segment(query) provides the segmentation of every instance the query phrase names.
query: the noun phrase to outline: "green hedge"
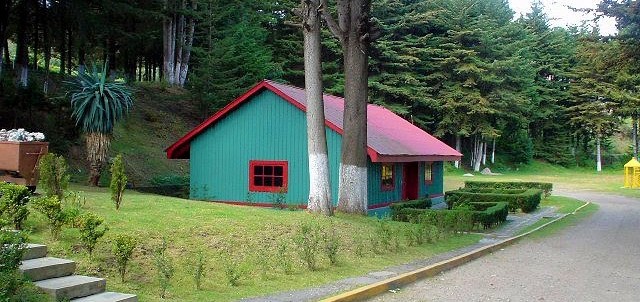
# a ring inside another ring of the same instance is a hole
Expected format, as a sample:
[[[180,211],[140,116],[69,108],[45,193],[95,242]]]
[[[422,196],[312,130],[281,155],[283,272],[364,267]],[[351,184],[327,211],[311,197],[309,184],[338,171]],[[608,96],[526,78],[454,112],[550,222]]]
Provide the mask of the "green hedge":
[[[426,209],[431,207],[432,206],[432,202],[430,198],[423,198],[421,199],[404,201],[402,202],[394,203],[389,206],[391,211],[391,215],[392,219],[396,220],[394,216],[398,215],[399,211],[406,208],[422,209]]]
[[[545,196],[549,196],[553,189],[553,183],[535,182],[502,182],[480,181],[465,181],[465,188],[478,189],[538,189],[544,192]]]
[[[505,190],[496,190],[495,193],[478,193],[467,191],[469,189],[460,189],[458,190],[449,191],[445,193],[445,201],[450,209],[454,208],[456,205],[465,203],[476,202],[505,202],[509,203],[509,210],[514,211],[519,208],[524,212],[527,213],[534,211],[538,206],[541,200],[542,190],[536,189],[528,189],[521,193],[517,193],[513,192],[509,193],[505,193]]]
[[[449,210],[438,210],[411,208],[406,207],[397,211],[394,220],[400,221],[431,224],[442,230],[449,231],[465,231],[470,230],[478,226],[485,228],[489,228],[498,225],[506,220],[508,213],[508,203],[504,202],[489,202],[475,203],[465,204],[474,210],[460,208]]]

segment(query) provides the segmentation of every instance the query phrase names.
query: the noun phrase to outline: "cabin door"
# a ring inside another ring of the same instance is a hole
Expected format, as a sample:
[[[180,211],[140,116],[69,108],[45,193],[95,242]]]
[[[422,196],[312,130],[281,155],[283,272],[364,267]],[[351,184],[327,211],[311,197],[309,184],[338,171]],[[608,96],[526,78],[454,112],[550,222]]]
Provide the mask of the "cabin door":
[[[403,166],[402,199],[405,200],[413,200],[418,199],[419,193],[419,162],[412,162],[410,163],[405,163]]]

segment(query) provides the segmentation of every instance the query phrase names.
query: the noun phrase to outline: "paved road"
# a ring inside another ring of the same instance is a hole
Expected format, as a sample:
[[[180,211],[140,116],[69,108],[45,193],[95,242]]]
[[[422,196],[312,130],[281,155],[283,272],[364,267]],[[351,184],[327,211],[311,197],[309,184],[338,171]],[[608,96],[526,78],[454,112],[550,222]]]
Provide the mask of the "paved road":
[[[525,240],[496,253],[479,259],[433,278],[424,280],[402,289],[396,293],[388,293],[370,301],[607,301],[640,301],[640,200],[631,198],[584,192],[576,193],[563,192],[564,195],[600,204],[600,210],[577,225],[570,227],[555,235],[541,239]]]

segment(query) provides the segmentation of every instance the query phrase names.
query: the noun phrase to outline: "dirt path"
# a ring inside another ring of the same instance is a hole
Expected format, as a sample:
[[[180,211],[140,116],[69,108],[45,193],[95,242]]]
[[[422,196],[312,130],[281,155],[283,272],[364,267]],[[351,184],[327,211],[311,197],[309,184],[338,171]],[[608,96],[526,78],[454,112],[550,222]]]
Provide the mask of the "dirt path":
[[[555,235],[541,239],[525,240],[504,250],[479,259],[433,278],[418,282],[395,293],[388,293],[370,301],[640,301],[640,200],[632,198],[585,192],[563,192],[564,195],[600,204],[600,210],[577,225],[568,228]]]

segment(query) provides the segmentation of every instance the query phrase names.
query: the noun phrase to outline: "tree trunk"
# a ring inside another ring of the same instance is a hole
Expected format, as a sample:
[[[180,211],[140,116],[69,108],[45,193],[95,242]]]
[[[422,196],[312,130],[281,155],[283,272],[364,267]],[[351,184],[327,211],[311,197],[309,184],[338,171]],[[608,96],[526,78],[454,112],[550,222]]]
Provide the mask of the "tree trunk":
[[[496,139],[494,136],[492,146],[491,163],[494,164],[495,164],[495,149]]]
[[[483,144],[484,146],[483,140],[478,137],[477,136],[474,140],[474,149],[472,157],[472,165],[473,169],[475,172],[479,172],[480,170],[482,158],[483,148]]]
[[[338,18],[337,25],[327,10],[323,10],[323,15],[331,31],[341,42],[344,60],[345,86],[345,102],[343,118],[343,140],[341,157],[338,210],[343,212],[363,214],[367,213],[367,112],[368,83],[369,16],[371,5],[369,0],[338,0],[337,10]],[[323,8],[328,8],[327,1],[322,0]]]
[[[19,80],[20,86],[25,87],[28,85],[28,68],[29,60],[28,56],[27,25],[27,21],[29,9],[28,6],[28,1],[20,1],[18,5],[19,15],[17,37],[16,64],[16,69],[19,74]]]
[[[87,133],[85,137],[86,143],[87,160],[89,164],[89,185],[94,186],[98,186],[102,168],[107,159],[107,155],[110,145],[111,137],[107,134],[99,133]]]
[[[186,80],[188,72],[190,57],[195,31],[195,18],[190,16],[189,21],[189,25],[186,34],[186,42],[183,49],[182,62],[181,67],[179,71],[179,80],[178,82],[180,87],[184,87]],[[197,8],[197,2],[192,1],[191,8],[195,11]]]
[[[638,114],[634,113],[632,117],[632,124],[633,151],[633,157],[638,160]]]
[[[602,170],[601,148],[601,140],[599,136],[596,139],[596,168],[597,172],[601,172]]]
[[[175,83],[173,69],[174,71],[175,47],[175,31],[174,14],[170,11],[169,16],[165,16],[163,23],[163,67],[162,74],[169,85],[173,85]],[[165,10],[169,10],[169,0],[164,0]]]
[[[461,136],[458,134],[456,134],[455,138],[456,142],[455,143],[455,147],[456,151],[460,152],[461,154]],[[456,169],[460,168],[460,161],[458,160],[457,159],[454,163],[454,165]]]
[[[487,145],[486,141],[483,140],[483,144],[482,157],[482,165],[485,166],[486,166],[487,150]]]
[[[175,52],[175,63],[173,73],[174,84],[179,84],[180,71],[182,66],[183,57],[183,48],[186,42],[185,37],[185,16],[181,13],[177,18],[177,26],[175,36],[175,43],[176,47]],[[185,10],[185,0],[181,0],[181,10]]]
[[[319,213],[329,216],[333,215],[333,209],[331,197],[330,178],[325,125],[321,57],[321,26],[318,0],[301,0],[301,5],[303,12],[303,20],[305,83],[307,110],[306,116],[307,120],[307,137],[308,147],[310,188],[307,207],[310,212]]]
[[[66,29],[63,28],[61,31],[60,43],[59,48],[59,54],[60,68],[59,72],[60,74],[64,74],[66,66],[65,53],[66,55]]]
[[[0,77],[2,74],[4,65],[7,58],[8,60],[8,49],[6,48],[7,44],[7,33],[8,19],[10,12],[11,5],[11,1],[0,1]]]

